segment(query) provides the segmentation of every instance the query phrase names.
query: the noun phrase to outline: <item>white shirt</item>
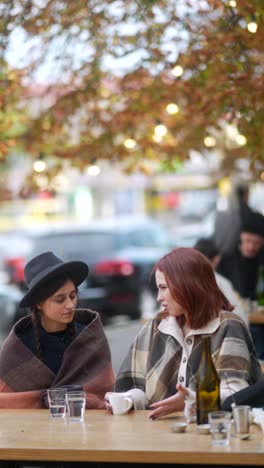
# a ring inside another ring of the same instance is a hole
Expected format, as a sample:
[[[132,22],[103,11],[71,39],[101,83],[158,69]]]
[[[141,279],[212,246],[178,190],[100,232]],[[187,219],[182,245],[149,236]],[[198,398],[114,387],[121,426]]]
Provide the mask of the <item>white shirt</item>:
[[[242,319],[247,325],[249,324],[247,306],[246,302],[239,294],[234,288],[231,282],[225,277],[216,272],[215,273],[216,281],[218,285],[218,286],[232,305],[235,306],[234,312],[242,318]]]

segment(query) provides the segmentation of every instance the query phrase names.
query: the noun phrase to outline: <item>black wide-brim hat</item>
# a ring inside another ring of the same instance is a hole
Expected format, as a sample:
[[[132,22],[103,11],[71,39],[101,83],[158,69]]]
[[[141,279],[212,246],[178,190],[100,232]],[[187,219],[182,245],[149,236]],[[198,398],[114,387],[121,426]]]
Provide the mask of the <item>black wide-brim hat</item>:
[[[40,290],[42,285],[44,289],[46,280],[52,280],[52,278],[61,274],[66,274],[72,280],[76,287],[77,287],[84,281],[88,274],[89,270],[87,264],[81,261],[74,261],[64,262],[52,253],[53,252],[45,252],[33,258],[26,264],[24,272],[25,276],[25,280],[28,287],[28,290],[20,302],[20,307],[27,307],[33,305],[33,299],[35,299],[36,293]]]

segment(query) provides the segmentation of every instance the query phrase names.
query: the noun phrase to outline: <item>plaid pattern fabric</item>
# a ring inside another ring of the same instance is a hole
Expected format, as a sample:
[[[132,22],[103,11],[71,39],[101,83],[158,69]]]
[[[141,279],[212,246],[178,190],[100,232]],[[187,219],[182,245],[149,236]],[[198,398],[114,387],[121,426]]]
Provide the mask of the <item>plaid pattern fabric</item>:
[[[20,320],[13,328],[1,347],[0,358],[0,408],[39,408],[44,407],[42,396],[46,389],[64,385],[77,384],[82,385],[87,395],[87,408],[104,408],[104,394],[113,389],[114,377],[109,346],[98,313],[90,310],[80,310],[76,310],[76,320],[87,325],[68,347],[64,354],[61,366],[56,377],[49,368],[30,351],[17,336],[16,330],[31,326],[31,317],[26,317]]]
[[[178,380],[178,373],[182,356],[182,348],[178,341],[172,336],[161,332],[158,328],[161,319],[159,315],[149,322],[139,332],[121,366],[116,379],[115,391],[120,392],[127,391],[133,388],[138,388],[145,392],[148,406],[153,403],[164,399],[175,394]],[[220,315],[220,324],[216,331],[211,336],[212,356],[220,379],[229,378],[238,378],[246,380],[249,385],[259,380],[262,375],[261,369],[255,353],[255,349],[248,329],[244,322],[235,313],[222,311]],[[192,351],[188,360],[186,379],[187,386],[196,373],[199,364],[201,353],[201,335],[193,334],[194,341]]]

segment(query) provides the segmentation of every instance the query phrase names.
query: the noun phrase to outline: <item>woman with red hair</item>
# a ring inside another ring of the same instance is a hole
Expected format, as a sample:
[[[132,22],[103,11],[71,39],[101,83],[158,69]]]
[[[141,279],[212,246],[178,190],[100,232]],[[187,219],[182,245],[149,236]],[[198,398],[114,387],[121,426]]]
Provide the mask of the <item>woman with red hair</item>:
[[[151,409],[150,416],[153,419],[184,409],[184,400],[191,392],[190,388],[198,367],[201,353],[201,336],[207,334],[211,336],[212,357],[220,380],[221,403],[232,394],[260,380],[262,374],[250,333],[243,320],[233,312],[232,306],[217,285],[213,269],[208,259],[194,248],[177,248],[160,259],[154,267],[154,271],[158,292],[157,299],[161,306],[161,311],[140,330],[118,372],[115,387],[115,392],[126,392],[133,400],[135,409]],[[106,407],[111,411],[106,393],[105,399]]]

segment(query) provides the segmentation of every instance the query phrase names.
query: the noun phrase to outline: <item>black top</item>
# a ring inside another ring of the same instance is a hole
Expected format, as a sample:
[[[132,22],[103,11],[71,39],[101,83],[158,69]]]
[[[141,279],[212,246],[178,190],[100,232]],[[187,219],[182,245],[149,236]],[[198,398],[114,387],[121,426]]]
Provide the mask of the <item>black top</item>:
[[[58,332],[47,332],[41,326],[40,331],[40,341],[43,361],[55,375],[57,374],[62,362],[64,352],[70,344],[71,340],[68,329],[63,330]],[[33,326],[20,333],[19,337],[26,346],[36,355],[36,346]],[[75,322],[77,335],[87,326],[83,323]]]
[[[243,257],[238,249],[232,254],[223,256],[217,268],[217,272],[218,272],[227,278],[231,281],[235,289],[239,292],[242,297],[247,298],[254,300],[256,299],[256,289],[259,271],[259,267],[263,260],[261,251],[256,257],[252,258]]]

